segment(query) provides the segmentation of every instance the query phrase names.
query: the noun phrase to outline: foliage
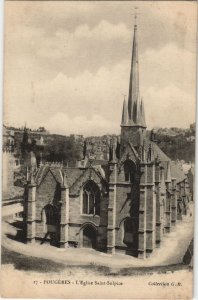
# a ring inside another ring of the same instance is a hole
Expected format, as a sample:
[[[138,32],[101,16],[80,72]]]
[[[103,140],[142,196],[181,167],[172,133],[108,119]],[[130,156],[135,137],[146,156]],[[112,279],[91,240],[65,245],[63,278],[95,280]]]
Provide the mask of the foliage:
[[[49,140],[43,151],[43,156],[44,160],[48,161],[61,162],[74,162],[81,157],[82,149],[81,145],[73,140],[72,138],[57,135],[53,135],[53,138]],[[37,153],[39,152],[38,150]]]
[[[183,160],[189,163],[189,161],[194,162],[195,160],[195,141],[188,142],[185,135],[181,135],[173,136],[164,135],[156,134],[156,139],[159,146],[172,160],[178,160],[176,159]]]

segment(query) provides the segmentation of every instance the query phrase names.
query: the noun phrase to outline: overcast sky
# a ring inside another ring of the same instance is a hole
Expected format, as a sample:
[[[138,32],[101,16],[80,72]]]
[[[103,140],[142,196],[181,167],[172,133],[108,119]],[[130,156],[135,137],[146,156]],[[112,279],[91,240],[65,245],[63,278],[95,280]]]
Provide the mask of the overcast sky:
[[[138,5],[138,36],[140,75],[140,91],[145,103],[146,121],[149,129],[155,126],[166,127],[188,127],[195,119],[195,80],[196,30],[196,2],[185,1],[153,2],[76,2],[63,1],[45,2],[33,1],[27,2],[7,1],[5,5],[5,40],[4,98],[5,104],[4,115],[5,124],[14,125],[24,125],[26,120],[28,127],[44,126],[51,132],[67,134],[76,133],[87,135],[99,135],[107,133],[119,133],[123,98],[128,92],[133,31],[134,19],[133,15],[134,7]]]

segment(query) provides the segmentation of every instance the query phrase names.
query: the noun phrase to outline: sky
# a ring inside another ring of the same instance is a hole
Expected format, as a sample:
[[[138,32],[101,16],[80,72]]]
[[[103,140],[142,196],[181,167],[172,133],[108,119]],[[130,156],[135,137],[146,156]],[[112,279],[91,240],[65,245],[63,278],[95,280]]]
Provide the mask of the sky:
[[[196,69],[196,17],[197,9],[196,2],[186,1],[157,1],[153,2],[113,1],[104,2],[100,1],[35,1],[6,1],[5,5],[4,44],[4,123],[9,125],[22,126],[26,123],[28,127],[37,128],[42,125],[52,133],[68,134],[99,135],[110,133],[119,134],[124,95],[128,96],[129,81],[134,21],[134,8],[138,6],[138,43],[140,75],[140,93],[144,100],[146,119],[148,129],[155,127],[179,127],[186,128],[195,121],[195,91]]]

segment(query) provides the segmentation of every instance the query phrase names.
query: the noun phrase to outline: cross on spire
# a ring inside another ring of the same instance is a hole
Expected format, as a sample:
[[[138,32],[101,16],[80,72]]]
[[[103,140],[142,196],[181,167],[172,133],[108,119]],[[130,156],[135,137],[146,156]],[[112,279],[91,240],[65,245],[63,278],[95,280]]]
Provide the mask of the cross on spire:
[[[135,6],[134,8],[134,12],[131,14],[134,15],[134,26],[137,26],[137,17],[140,13],[137,12],[137,11],[139,8]]]
[[[133,8],[135,9],[134,18],[134,25],[138,25],[136,24],[137,16],[137,11],[138,7]]]

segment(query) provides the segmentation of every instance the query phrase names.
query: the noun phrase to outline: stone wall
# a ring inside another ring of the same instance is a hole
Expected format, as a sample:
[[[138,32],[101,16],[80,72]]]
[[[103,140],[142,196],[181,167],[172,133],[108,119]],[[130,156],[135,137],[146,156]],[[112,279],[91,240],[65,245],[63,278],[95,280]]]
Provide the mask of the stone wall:
[[[36,237],[39,238],[44,238],[46,231],[44,230],[45,226],[43,218],[43,210],[46,205],[52,203],[50,204],[56,205],[59,209],[60,207],[60,201],[61,197],[60,190],[60,185],[55,179],[52,173],[50,172],[49,171],[39,186],[37,187],[36,192]]]
[[[86,215],[82,213],[82,189],[79,195],[69,195],[69,203],[68,207],[69,211],[68,234],[68,241],[71,246],[73,245],[82,246],[82,236],[81,232],[86,224],[93,224],[97,229],[97,240],[98,248],[104,249],[107,244],[107,225],[108,221],[107,217],[108,209],[108,195],[101,191],[100,206],[100,216],[96,215]],[[43,218],[44,208],[47,204],[52,204],[61,209],[61,189],[60,185],[56,180],[50,170],[42,181],[40,185],[35,187],[36,189],[35,215],[35,239],[43,239],[47,233],[45,223],[46,220]],[[32,211],[28,208],[27,218],[30,218]],[[59,226],[57,226],[57,230],[60,230]],[[31,197],[31,195],[29,195],[29,202]],[[29,193],[33,190],[29,189]]]

